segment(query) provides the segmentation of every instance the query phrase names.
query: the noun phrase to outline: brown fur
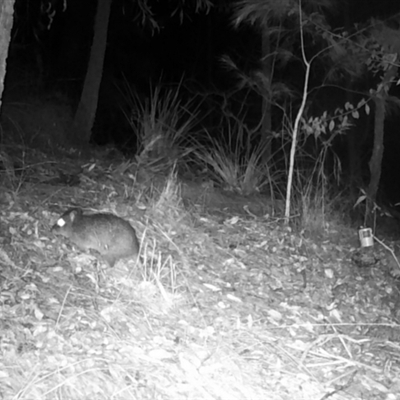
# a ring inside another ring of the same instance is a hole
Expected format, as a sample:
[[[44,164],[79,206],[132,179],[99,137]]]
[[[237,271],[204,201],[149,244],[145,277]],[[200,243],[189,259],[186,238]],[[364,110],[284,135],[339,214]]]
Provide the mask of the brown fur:
[[[120,258],[137,257],[139,253],[139,243],[136,236],[136,232],[129,222],[112,214],[107,214],[103,213],[84,215],[80,209],[74,208],[66,212],[58,219],[56,224],[52,227],[52,231],[66,237],[82,250],[95,250],[100,253],[109,266],[112,267]],[[63,226],[59,226],[62,221],[66,222]]]

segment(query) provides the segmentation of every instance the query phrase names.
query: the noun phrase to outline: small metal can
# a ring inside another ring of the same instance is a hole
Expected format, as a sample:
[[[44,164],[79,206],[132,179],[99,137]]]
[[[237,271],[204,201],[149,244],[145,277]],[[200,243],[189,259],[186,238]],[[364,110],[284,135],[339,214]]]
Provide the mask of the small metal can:
[[[370,228],[362,228],[362,226],[359,230],[359,238],[361,246],[362,247],[370,247],[374,245],[373,238],[372,229]]]

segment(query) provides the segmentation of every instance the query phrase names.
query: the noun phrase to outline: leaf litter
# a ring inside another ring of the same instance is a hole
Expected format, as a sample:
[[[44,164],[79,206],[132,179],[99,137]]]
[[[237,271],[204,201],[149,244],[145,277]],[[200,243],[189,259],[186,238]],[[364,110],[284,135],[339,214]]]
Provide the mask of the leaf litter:
[[[0,210],[1,240],[0,262],[1,276],[0,390],[4,399],[227,399],[394,399],[400,396],[399,301],[399,285],[392,273],[394,268],[388,252],[379,246],[365,253],[358,249],[355,231],[339,225],[330,228],[323,240],[296,233],[271,218],[249,216],[239,204],[214,212],[216,208],[196,205],[193,185],[189,205],[185,204],[185,182],[179,182],[175,176],[158,177],[151,188],[129,178],[104,174],[111,169],[99,163],[89,163],[90,169],[80,169],[80,186],[59,186],[55,194],[54,183],[37,182],[20,190],[18,201]],[[96,254],[82,253],[51,235],[48,230],[60,210],[76,204],[86,208],[114,211],[122,208],[137,230],[142,243],[142,262],[139,266],[132,261],[119,262],[113,270],[105,269]],[[47,176],[56,174],[49,162]],[[76,162],[71,161],[71,168],[76,171]],[[219,205],[223,195],[217,194]],[[212,192],[207,199],[212,203]]]

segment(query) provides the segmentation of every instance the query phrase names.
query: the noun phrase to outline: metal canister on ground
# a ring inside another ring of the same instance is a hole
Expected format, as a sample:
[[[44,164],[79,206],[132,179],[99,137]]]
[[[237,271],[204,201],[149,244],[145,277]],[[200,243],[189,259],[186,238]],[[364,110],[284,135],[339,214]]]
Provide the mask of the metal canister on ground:
[[[374,245],[372,230],[371,228],[363,228],[363,227],[359,229],[359,238],[361,246],[362,247],[370,247]]]

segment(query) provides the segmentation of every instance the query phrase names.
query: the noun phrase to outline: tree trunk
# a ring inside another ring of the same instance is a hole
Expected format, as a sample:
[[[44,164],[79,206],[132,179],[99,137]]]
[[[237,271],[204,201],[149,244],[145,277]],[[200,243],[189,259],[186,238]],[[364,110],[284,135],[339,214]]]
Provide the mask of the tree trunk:
[[[356,200],[359,195],[360,182],[362,178],[361,157],[361,147],[360,143],[362,139],[358,128],[354,127],[343,137],[347,147],[348,172],[347,177],[347,184],[349,188],[351,201]],[[351,19],[350,1],[343,1],[341,4],[341,16],[343,20],[346,31],[351,31],[353,25]],[[346,83],[346,102],[353,104],[357,103],[352,79],[348,79]],[[370,118],[369,114],[366,118]]]
[[[381,167],[384,149],[384,133],[385,111],[385,104],[389,95],[388,93],[394,78],[397,74],[398,69],[393,63],[393,66],[389,67],[385,73],[382,83],[378,86],[381,88],[377,91],[375,99],[375,114],[373,151],[369,162],[370,176],[370,180],[367,191],[367,195],[366,212],[364,220],[364,224],[368,227],[374,227],[376,197],[379,186],[381,174]]]
[[[11,36],[11,30],[13,25],[13,21],[14,5],[15,0],[2,0],[0,3],[0,111],[1,109],[1,102],[2,96],[4,89],[4,84],[6,72],[6,62]]]
[[[107,40],[108,25],[111,5],[112,0],[98,0],[97,11],[95,21],[93,42],[90,55],[88,68],[81,97],[75,116],[73,124],[73,142],[76,144],[86,146],[89,142],[97,108],[99,92],[102,76]]]
[[[267,28],[264,28],[262,34],[262,65],[265,85],[262,100],[262,121],[261,128],[262,132],[261,137],[263,142],[266,143],[265,151],[263,155],[263,163],[268,164],[271,156],[271,125],[272,127],[271,118],[271,98],[272,90],[271,92],[272,76],[272,64],[270,36],[267,32]]]

